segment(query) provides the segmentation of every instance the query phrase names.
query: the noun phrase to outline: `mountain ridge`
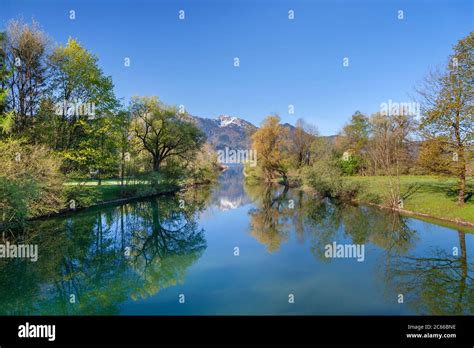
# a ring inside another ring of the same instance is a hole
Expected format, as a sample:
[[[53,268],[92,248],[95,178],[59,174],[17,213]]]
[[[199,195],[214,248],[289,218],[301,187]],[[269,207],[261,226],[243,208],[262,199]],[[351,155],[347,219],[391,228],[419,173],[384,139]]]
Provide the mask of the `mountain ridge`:
[[[215,150],[224,150],[226,147],[233,150],[241,150],[250,149],[251,145],[251,136],[259,127],[248,121],[236,116],[222,114],[215,118],[209,118],[193,115],[189,115],[199,128],[206,134],[207,140]],[[297,128],[289,123],[283,123],[282,126],[293,132]],[[335,135],[326,137],[332,140],[337,136]]]

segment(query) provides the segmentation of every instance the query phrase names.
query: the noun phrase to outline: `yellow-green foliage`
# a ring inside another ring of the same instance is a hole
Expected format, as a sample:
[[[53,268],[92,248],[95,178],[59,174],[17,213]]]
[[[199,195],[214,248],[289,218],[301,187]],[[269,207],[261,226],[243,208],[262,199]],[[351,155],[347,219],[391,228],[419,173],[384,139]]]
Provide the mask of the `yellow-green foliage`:
[[[64,207],[63,190],[63,180],[59,170],[60,162],[47,147],[23,144],[17,140],[0,141],[0,222],[20,222],[27,218],[56,212]]]

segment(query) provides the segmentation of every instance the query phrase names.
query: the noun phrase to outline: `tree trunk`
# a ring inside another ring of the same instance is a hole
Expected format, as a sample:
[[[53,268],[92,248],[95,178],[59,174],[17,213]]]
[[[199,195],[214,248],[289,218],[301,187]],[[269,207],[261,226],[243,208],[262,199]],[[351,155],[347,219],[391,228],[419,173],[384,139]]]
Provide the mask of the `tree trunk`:
[[[466,182],[465,171],[463,171],[459,176],[459,182],[458,205],[460,206],[464,206],[465,202],[465,190]]]
[[[286,173],[283,172],[281,173],[283,181],[283,185],[285,186],[285,191],[289,186],[288,178],[286,174]]]
[[[122,148],[120,170],[120,186],[123,187],[124,185],[124,176],[125,158],[125,154]]]
[[[457,165],[458,173],[458,205],[463,207],[464,203],[465,192],[466,178],[466,160],[464,150],[464,145],[461,139],[460,114],[459,109],[456,114],[455,121],[453,124],[457,151],[458,157],[458,167]]]
[[[153,171],[158,172],[159,172],[160,168],[161,160],[155,157],[154,159],[153,157]]]
[[[459,150],[458,158],[459,162],[459,166],[458,181],[458,205],[460,206],[464,206],[465,200],[466,177],[466,161],[464,153],[464,149],[461,147]]]

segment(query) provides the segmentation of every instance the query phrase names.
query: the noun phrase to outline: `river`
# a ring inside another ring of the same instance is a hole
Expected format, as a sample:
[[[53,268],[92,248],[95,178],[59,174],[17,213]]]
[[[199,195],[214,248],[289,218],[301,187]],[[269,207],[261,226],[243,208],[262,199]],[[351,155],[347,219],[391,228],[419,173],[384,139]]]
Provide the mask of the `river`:
[[[281,187],[245,186],[240,167],[232,167],[221,175],[218,184],[213,187],[192,189],[175,196],[163,196],[134,201],[126,204],[89,209],[68,215],[31,222],[20,231],[8,231],[4,237],[9,243],[38,245],[38,259],[0,258],[0,315],[190,315],[402,315],[421,314],[444,315],[474,315],[474,233],[465,227],[444,226],[372,207],[350,205],[315,199],[296,189],[285,190]],[[328,246],[346,246],[357,245],[361,253],[328,258]]]

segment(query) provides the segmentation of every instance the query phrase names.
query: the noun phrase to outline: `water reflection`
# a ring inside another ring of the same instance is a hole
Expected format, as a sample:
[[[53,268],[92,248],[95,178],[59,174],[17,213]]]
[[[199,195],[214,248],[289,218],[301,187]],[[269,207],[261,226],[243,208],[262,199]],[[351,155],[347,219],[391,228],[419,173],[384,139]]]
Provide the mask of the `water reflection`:
[[[10,235],[10,243],[24,243],[26,235],[28,243],[37,243],[41,257],[34,263],[26,260],[14,259],[0,261],[0,313],[8,315],[39,314],[119,314],[121,303],[129,298],[138,299],[153,295],[163,289],[184,281],[187,269],[200,258],[206,247],[204,232],[196,223],[197,213],[204,208],[209,192],[202,191],[175,197],[160,197],[111,208],[82,213],[66,218],[53,219],[35,223],[24,230]]]
[[[429,313],[433,315],[474,315],[474,291],[473,272],[474,266],[473,262],[468,262],[467,256],[466,237],[465,233],[458,231],[459,245],[449,252],[436,247],[424,255],[412,254],[394,257],[387,268],[386,279],[387,284],[394,283],[399,294],[405,294],[405,301],[418,313]]]
[[[364,314],[474,314],[474,293],[472,251],[474,236],[466,230],[455,230],[371,207],[348,205],[312,197],[299,190],[279,186],[245,185],[240,168],[231,168],[221,176],[218,187],[189,190],[176,196],[155,197],[118,206],[90,210],[63,217],[33,222],[20,231],[5,231],[5,239],[14,244],[38,244],[39,258],[36,263],[23,259],[0,259],[0,315],[50,314],[99,314],[144,313],[143,307],[133,307],[133,303],[142,303],[152,298],[148,313],[173,314],[181,313],[192,314]],[[367,256],[364,262],[330,259],[324,257],[325,245],[334,242],[364,244]],[[177,300],[174,293],[166,297],[167,290],[185,286],[198,305],[176,307]],[[300,307],[287,308],[287,292],[281,288],[297,291]],[[242,245],[242,256],[238,259],[231,254],[235,245]],[[397,294],[404,294],[404,305],[397,304]]]
[[[409,218],[392,212],[366,206],[362,207],[315,199],[298,190],[290,190],[275,186],[253,186],[245,185],[245,190],[252,199],[255,207],[250,210],[250,234],[259,242],[265,245],[270,253],[276,251],[287,241],[292,230],[301,244],[309,244],[311,253],[321,262],[328,262],[332,260],[324,256],[324,246],[334,241],[377,246],[382,251],[378,261],[379,272],[383,274],[384,289],[395,289],[387,293],[403,294],[405,301],[414,313],[438,315],[474,315],[474,263],[468,261],[468,252],[466,244],[466,232],[457,230],[459,245],[444,250],[438,246],[420,251],[415,248],[419,238],[416,230],[410,227]]]
[[[245,192],[244,187],[244,178],[243,171],[241,166],[231,165],[228,169],[221,173],[218,186],[214,188],[212,198],[212,205],[221,211],[236,209],[251,203],[251,200]]]
[[[261,243],[266,245],[269,252],[273,252],[279,249],[281,244],[287,240],[289,232],[290,213],[289,202],[287,198],[288,188],[279,190],[271,186],[246,186],[247,193],[254,201],[255,207],[250,210],[250,216],[251,234]]]
[[[246,185],[245,188],[248,195],[253,198],[253,203],[255,207],[250,210],[251,233],[257,240],[266,245],[270,252],[278,250],[281,244],[287,240],[290,230],[294,230],[299,241],[303,244],[310,239],[311,250],[318,259],[324,259],[324,246],[331,243],[341,236],[350,238],[352,243],[357,244],[372,243],[379,246],[388,252],[402,253],[407,251],[416,238],[416,232],[408,227],[406,218],[389,211],[383,211],[369,207],[361,207],[333,202],[327,199],[320,199],[311,197],[299,190],[291,190],[277,186]]]

